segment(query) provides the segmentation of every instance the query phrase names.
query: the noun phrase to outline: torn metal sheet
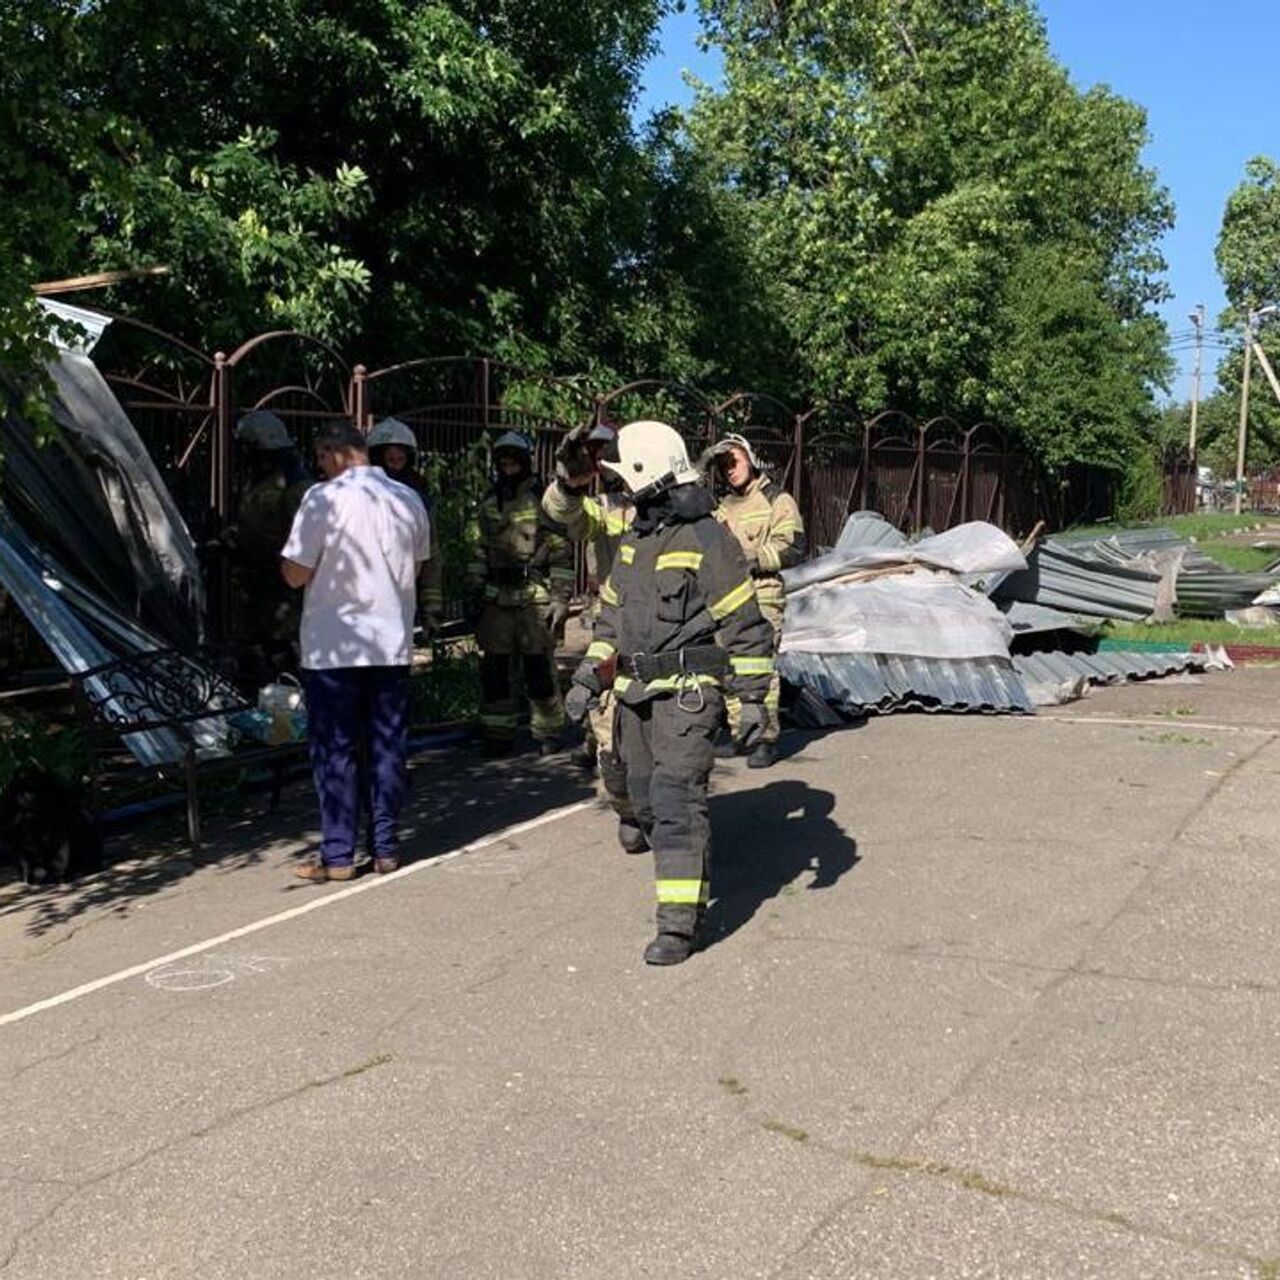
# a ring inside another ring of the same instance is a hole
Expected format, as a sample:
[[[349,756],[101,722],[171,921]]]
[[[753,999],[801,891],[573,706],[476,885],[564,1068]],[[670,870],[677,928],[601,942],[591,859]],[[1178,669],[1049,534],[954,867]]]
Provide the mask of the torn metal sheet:
[[[1029,689],[1082,679],[1091,685],[1109,685],[1166,676],[1187,671],[1205,671],[1214,664],[1208,654],[1187,652],[1179,653],[1142,651],[1109,650],[1093,653],[1046,652],[1014,655],[1013,664]]]
[[[1223,567],[1191,541],[1166,528],[1119,529],[1103,537],[1066,533],[1043,541],[1029,559],[1031,572],[1003,585],[1002,596],[1111,617],[1164,620],[1173,616],[1216,617],[1254,603],[1270,603],[1278,585],[1276,575],[1269,571],[1247,573]],[[1149,585],[1141,588],[1128,572],[1148,576]],[[1139,616],[1133,610],[1149,607],[1150,612]]]
[[[1031,703],[1009,660],[1010,622],[984,593],[967,584],[982,575],[1026,566],[1018,547],[996,526],[975,521],[909,544],[900,538],[856,544],[784,573],[788,596],[778,667],[788,681],[812,692],[847,715],[907,709],[1004,712],[1030,710]],[[865,513],[858,522],[878,539],[885,535]]]
[[[1014,601],[1003,608],[1012,628],[1015,641],[1018,637],[1050,634],[1058,632],[1072,632],[1085,636],[1099,635],[1105,624],[1102,620],[1026,602]]]
[[[934,712],[1034,713],[1034,704],[1009,657],[945,660],[883,654],[821,654],[790,652],[779,657],[779,671],[785,680],[817,695],[825,703],[851,716],[911,710]]]
[[[196,549],[187,528],[142,441],[97,368],[84,354],[64,353],[48,367],[56,391],[51,407],[57,430],[53,439],[41,445],[34,426],[21,414],[19,388],[0,372],[0,396],[4,397],[5,465],[0,470],[0,499],[35,544],[50,551],[62,564],[73,564],[94,594],[183,651],[195,648],[202,639],[205,599]]]
[[[892,572],[894,567],[917,566],[945,571],[972,581],[994,573],[1026,569],[1026,562],[1016,544],[1000,529],[984,522],[970,522],[910,544],[862,546],[831,552],[783,572],[782,577],[788,594],[866,571]]]
[[[0,507],[0,586],[12,597],[63,669],[73,676],[84,675],[128,655],[162,651],[162,643],[140,631],[126,619],[114,616],[111,609],[58,568],[46,553],[40,552],[5,510]],[[181,762],[186,752],[186,740],[172,729],[162,728],[122,735],[125,746],[141,764],[153,767]],[[227,726],[220,716],[213,715],[187,727],[203,754],[222,754],[227,748]],[[85,682],[90,700],[103,703],[134,693],[140,702],[145,700],[144,689],[131,690],[128,681],[115,677],[112,683],[92,675]]]
[[[848,516],[836,544],[835,551],[850,551],[872,546],[887,547],[904,547],[909,542],[899,529],[878,513],[870,511],[858,511]]]
[[[1069,543],[1053,538],[1042,540],[1027,557],[1027,570],[1011,574],[1001,584],[996,594],[1001,601],[1021,601],[1092,616],[1134,621],[1149,620],[1160,615],[1172,617],[1172,578],[1167,571],[1135,562],[1121,562],[1098,551],[1092,542]]]
[[[37,303],[43,310],[63,323],[61,330],[53,335],[53,340],[60,350],[88,355],[92,351],[111,322],[111,317],[98,312],[42,297],[37,299]]]

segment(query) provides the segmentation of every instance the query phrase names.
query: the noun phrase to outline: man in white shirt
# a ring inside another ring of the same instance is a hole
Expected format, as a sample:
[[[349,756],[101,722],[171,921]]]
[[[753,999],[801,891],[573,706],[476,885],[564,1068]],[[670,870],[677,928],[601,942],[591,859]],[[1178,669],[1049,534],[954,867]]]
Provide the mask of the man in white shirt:
[[[364,750],[368,765],[367,791],[376,872],[395,870],[398,816],[405,797],[410,665],[418,567],[431,553],[429,520],[419,496],[370,464],[364,435],[346,420],[323,426],[315,441],[316,460],[326,481],[312,488],[301,503],[282,553],[282,574],[290,587],[305,588],[300,634],[301,666],[306,698],[311,758],[323,829],[320,859],[295,869],[305,880],[347,880],[353,878],[361,808],[360,750]]]

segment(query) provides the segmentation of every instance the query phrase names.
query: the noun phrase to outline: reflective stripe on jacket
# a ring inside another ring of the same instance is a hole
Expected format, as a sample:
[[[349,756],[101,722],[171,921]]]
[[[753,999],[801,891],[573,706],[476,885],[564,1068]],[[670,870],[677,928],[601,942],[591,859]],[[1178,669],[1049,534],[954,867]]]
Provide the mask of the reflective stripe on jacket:
[[[760,600],[781,607],[784,595],[780,576],[781,570],[799,563],[806,552],[803,523],[798,507],[793,498],[766,476],[756,476],[741,494],[730,492],[722,497],[715,516],[731,530],[738,542],[756,579]]]
[[[548,485],[542,496],[542,510],[552,521],[563,527],[566,536],[572,543],[588,543],[593,560],[592,571],[597,580],[603,584],[610,574],[618,546],[634,515],[634,507],[608,494],[589,496],[567,490],[557,480]]]
[[[571,547],[564,535],[541,510],[541,484],[534,478],[526,478],[507,496],[496,485],[482,500],[476,516],[472,557],[468,570],[468,581],[473,591],[482,591],[486,599],[505,607],[519,607],[529,604],[547,604],[552,597],[568,600],[572,596],[574,577]]]
[[[719,642],[728,654],[730,670],[723,683],[744,701],[763,701],[773,672],[773,632],[758,608],[754,584],[738,545],[709,514],[697,519],[670,523],[644,533],[632,528],[622,538],[613,570],[601,589],[601,609],[587,657],[603,661],[617,653],[625,655],[670,653],[682,648]],[[717,676],[671,676],[644,683],[622,676],[613,685],[621,701],[632,702],[676,692],[682,684],[722,682]]]

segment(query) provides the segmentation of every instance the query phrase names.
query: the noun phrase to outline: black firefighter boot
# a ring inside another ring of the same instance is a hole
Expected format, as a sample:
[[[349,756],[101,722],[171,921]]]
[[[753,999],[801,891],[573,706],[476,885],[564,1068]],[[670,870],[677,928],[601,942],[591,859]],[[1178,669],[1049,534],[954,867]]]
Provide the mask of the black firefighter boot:
[[[747,767],[752,769],[769,768],[777,761],[777,747],[775,742],[761,742],[752,749],[747,758]]]
[[[620,818],[618,824],[617,835],[619,843],[624,852],[633,855],[649,852],[650,846],[643,830],[633,818]]]
[[[696,948],[696,933],[700,912],[693,908],[663,906],[659,908],[657,925],[658,933],[645,949],[644,960],[649,965],[675,965],[683,962],[691,956]]]

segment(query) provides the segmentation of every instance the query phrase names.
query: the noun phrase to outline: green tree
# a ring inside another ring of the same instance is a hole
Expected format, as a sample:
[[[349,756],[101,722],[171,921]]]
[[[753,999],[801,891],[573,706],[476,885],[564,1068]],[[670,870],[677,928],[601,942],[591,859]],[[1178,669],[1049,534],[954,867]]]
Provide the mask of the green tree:
[[[1219,366],[1218,381],[1223,397],[1238,406],[1243,370],[1243,326],[1245,314],[1280,302],[1280,167],[1271,157],[1257,156],[1246,164],[1244,178],[1227,200],[1216,250],[1216,261],[1229,304],[1219,320],[1219,327],[1241,335],[1236,348],[1228,353]],[[1246,467],[1251,472],[1273,465],[1280,457],[1280,409],[1255,360],[1253,364]],[[1229,443],[1224,441],[1214,449],[1214,472],[1235,477],[1236,426],[1233,421]],[[1255,335],[1275,368],[1280,360],[1280,345],[1274,318],[1261,321]]]
[[[144,128],[164,164],[146,191],[150,215],[128,230],[108,225],[99,249],[173,254],[190,248],[189,267],[148,298],[148,308],[211,327],[216,306],[246,333],[276,308],[286,320],[333,311],[330,332],[359,332],[366,359],[485,349],[524,363],[578,365],[597,349],[621,281],[618,223],[641,173],[628,115],[661,0],[615,0],[567,7],[549,0],[373,0],[317,4],[294,0],[180,0],[159,7],[139,0],[100,0],[84,27],[105,96]],[[316,262],[314,240],[327,284],[315,298],[305,292]],[[284,288],[268,292],[259,277],[263,269],[280,273]],[[217,171],[227,177],[222,189],[210,190],[205,179]]]
[[[83,190],[117,191],[124,173],[118,149],[126,129],[112,114],[72,103],[65,86],[76,78],[83,50],[77,35],[75,6],[38,0],[13,0],[0,8],[0,141],[0,360],[9,368],[30,374],[48,352],[49,323],[34,301],[31,285],[56,275],[74,260],[83,227],[77,198]]]
[[[1029,0],[869,0],[854,6],[838,0],[704,0],[707,34],[725,53],[725,89],[703,89],[693,112],[692,133],[744,210],[759,274],[770,281],[795,350],[795,388],[923,413],[994,416],[1023,431],[1052,464],[1080,460],[1120,466],[1153,411],[1150,391],[1167,373],[1160,328],[1148,308],[1163,295],[1156,241],[1173,216],[1168,199],[1139,158],[1146,135],[1142,110],[1103,89],[1078,92],[1049,52],[1043,24]]]
[[[1258,156],[1246,163],[1244,179],[1227,200],[1216,250],[1216,261],[1232,311],[1226,319],[1241,315],[1245,307],[1253,308],[1280,301],[1280,166],[1270,157]]]
[[[663,0],[608,0],[567,7],[549,0],[307,0],[94,0],[76,5],[20,0],[5,16],[5,50],[6,99],[25,104],[21,131],[0,143],[14,178],[0,188],[0,216],[23,276],[163,263],[172,274],[95,298],[179,333],[208,350],[274,325],[294,325],[336,340],[355,337],[366,360],[484,350],[524,364],[569,367],[626,357],[651,296],[674,298],[658,271],[665,258],[642,239],[656,223],[635,206],[672,183],[635,137],[629,114]],[[6,267],[4,323],[16,325],[28,301]],[[34,200],[28,165],[48,174],[49,192]],[[121,181],[103,181],[103,161]]]

